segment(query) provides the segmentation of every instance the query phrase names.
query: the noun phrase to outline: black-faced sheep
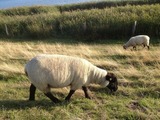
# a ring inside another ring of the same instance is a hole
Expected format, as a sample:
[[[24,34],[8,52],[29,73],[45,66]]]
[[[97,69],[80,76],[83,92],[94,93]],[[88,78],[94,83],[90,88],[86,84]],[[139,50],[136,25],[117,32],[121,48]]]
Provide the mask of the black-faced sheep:
[[[25,72],[31,82],[29,100],[35,100],[35,92],[36,88],[44,92],[45,95],[49,98],[55,103],[60,102],[57,98],[52,95],[50,89],[53,88],[60,88],[68,86],[71,86],[70,91],[68,95],[65,99],[65,100],[69,101],[71,97],[76,90],[80,88],[82,88],[84,92],[86,98],[90,98],[90,97],[87,91],[87,86],[92,83],[99,84],[104,87],[108,87],[111,91],[116,91],[118,88],[118,84],[117,79],[113,73],[109,73],[105,70],[99,68],[95,66],[86,60],[81,58],[74,57],[62,55],[48,55],[44,54],[35,57],[28,62],[25,67]]]
[[[133,49],[136,49],[136,46],[139,45],[143,45],[144,47],[147,46],[149,50],[149,43],[150,37],[146,35],[139,35],[137,36],[131,37],[127,43],[123,45],[123,48],[126,49],[131,46],[133,46]]]

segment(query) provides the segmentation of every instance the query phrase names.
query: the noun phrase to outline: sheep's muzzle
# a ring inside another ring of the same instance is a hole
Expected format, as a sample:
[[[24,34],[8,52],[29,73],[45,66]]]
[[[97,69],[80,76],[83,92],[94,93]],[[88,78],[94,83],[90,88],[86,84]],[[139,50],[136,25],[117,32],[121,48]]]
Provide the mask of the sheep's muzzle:
[[[112,78],[112,79],[107,86],[110,90],[112,92],[114,92],[118,90],[118,82],[116,77]]]

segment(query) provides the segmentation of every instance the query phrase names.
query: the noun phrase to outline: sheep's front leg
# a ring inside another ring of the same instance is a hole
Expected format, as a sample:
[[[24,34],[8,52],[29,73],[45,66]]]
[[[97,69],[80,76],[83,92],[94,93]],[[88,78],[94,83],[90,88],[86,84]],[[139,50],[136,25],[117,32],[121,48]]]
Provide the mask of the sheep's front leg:
[[[133,49],[136,50],[136,46],[133,46]]]
[[[51,99],[54,103],[60,103],[61,101],[55,97],[53,96],[51,92],[47,92],[49,93],[44,93],[47,97]]]
[[[67,101],[69,101],[72,95],[74,94],[75,90],[70,90],[69,94],[68,95],[65,99]]]
[[[30,91],[29,100],[33,101],[32,100],[34,101],[35,99],[35,94],[36,88],[32,83],[30,87]]]
[[[88,91],[87,87],[83,86],[82,87],[82,88],[84,92],[86,98],[91,99],[88,93]]]

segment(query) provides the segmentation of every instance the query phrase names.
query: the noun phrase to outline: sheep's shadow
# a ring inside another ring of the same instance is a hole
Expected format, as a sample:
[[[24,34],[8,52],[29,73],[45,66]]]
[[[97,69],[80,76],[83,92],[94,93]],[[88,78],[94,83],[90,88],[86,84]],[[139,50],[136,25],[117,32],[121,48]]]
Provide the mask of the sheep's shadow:
[[[106,87],[105,88],[97,86],[89,86],[88,88],[90,91],[95,93],[95,94],[99,92],[102,93],[106,93],[104,94],[111,95],[112,94],[110,90]]]
[[[13,110],[11,109],[15,110],[15,109],[17,110],[36,107],[41,107],[43,109],[48,109],[52,107],[60,106],[64,106],[69,104],[69,102],[65,102],[57,103],[56,104],[52,102],[51,102],[48,100],[33,101],[23,100],[0,100],[0,106],[1,110]]]
[[[3,109],[6,110],[15,110],[26,109],[30,108],[39,107],[43,109],[46,109],[47,110],[53,107],[61,106],[65,106],[71,103],[71,101],[68,102],[64,100],[61,100],[61,103],[56,103],[56,104],[51,101],[48,99],[49,100],[45,99],[41,99],[43,100],[28,101],[30,100],[0,100],[0,109],[3,110]],[[92,94],[93,91],[93,94],[96,94],[97,92],[104,93],[108,95],[114,95],[110,93],[109,89],[105,88],[103,88],[95,86],[89,86],[89,90]],[[60,95],[62,94],[59,95],[64,97],[64,95]],[[59,94],[58,92],[55,94]],[[84,92],[82,91],[81,91],[82,93]],[[93,98],[94,100],[94,97]]]

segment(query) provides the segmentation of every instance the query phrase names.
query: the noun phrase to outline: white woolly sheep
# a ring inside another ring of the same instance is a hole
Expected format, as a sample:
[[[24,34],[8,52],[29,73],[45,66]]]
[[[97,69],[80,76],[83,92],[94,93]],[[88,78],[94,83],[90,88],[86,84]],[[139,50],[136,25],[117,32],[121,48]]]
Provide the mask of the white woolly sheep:
[[[87,86],[91,83],[99,84],[104,87],[108,87],[111,91],[116,91],[118,88],[118,84],[116,76],[112,73],[109,73],[105,70],[99,68],[95,66],[88,61],[84,59],[70,56],[62,55],[52,55],[42,54],[44,55],[39,55],[35,57],[28,62],[25,67],[25,72],[31,82],[29,100],[35,100],[35,94],[36,88],[44,92],[45,95],[49,98],[56,103],[61,101],[52,95],[50,89],[53,88],[60,88],[68,86],[71,86],[70,91],[68,95],[65,99],[65,100],[69,101],[71,97],[76,90],[80,88],[82,88],[84,92],[86,98],[90,99],[90,97],[88,94],[87,90]]]
[[[136,49],[136,45],[143,45],[144,47],[147,46],[149,50],[149,43],[150,37],[146,35],[139,35],[137,36],[131,37],[127,43],[122,47],[125,49],[129,48],[127,47],[133,46],[133,49]]]

